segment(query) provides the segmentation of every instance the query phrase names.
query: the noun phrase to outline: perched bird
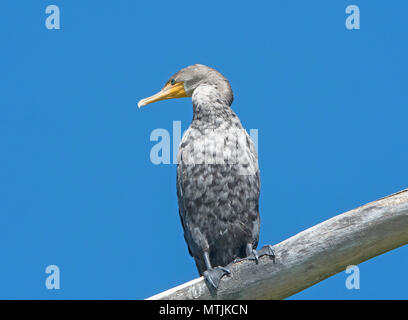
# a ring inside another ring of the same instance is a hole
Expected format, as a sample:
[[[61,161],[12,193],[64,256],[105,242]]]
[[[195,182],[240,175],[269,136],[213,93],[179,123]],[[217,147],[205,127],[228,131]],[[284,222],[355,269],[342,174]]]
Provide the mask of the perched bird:
[[[200,275],[203,275],[210,285],[217,289],[223,275],[231,273],[227,265],[239,258],[258,260],[258,256],[267,255],[274,257],[272,246],[266,246],[259,251],[255,250],[258,244],[260,224],[259,209],[260,180],[257,154],[253,143],[231,106],[233,99],[233,93],[228,80],[216,70],[201,64],[196,64],[185,68],[174,74],[166,83],[162,90],[153,96],[140,100],[137,106],[141,107],[160,100],[187,97],[191,97],[193,105],[193,119],[180,144],[177,159],[177,190],[179,213],[190,255],[194,258]]]

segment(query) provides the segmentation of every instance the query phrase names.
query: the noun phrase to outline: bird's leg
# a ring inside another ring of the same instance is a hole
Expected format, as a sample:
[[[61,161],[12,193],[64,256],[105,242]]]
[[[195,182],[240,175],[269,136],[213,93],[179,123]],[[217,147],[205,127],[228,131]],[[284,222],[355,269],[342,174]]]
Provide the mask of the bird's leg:
[[[217,289],[221,280],[222,277],[226,274],[230,274],[231,272],[228,268],[219,266],[217,267],[212,268],[210,261],[208,252],[204,252],[204,259],[207,270],[205,271],[204,271],[203,275],[205,279],[213,288]]]
[[[270,256],[273,260],[273,263],[275,263],[275,253],[271,245],[267,245],[262,248],[259,250],[254,250],[252,244],[248,243],[246,247],[246,251],[247,257],[243,259],[251,260],[255,260],[258,265],[259,259],[259,257],[266,255]]]
[[[259,259],[259,257],[256,250],[254,249],[251,243],[248,243],[246,247],[246,251],[247,259],[250,260],[255,260],[258,265]]]

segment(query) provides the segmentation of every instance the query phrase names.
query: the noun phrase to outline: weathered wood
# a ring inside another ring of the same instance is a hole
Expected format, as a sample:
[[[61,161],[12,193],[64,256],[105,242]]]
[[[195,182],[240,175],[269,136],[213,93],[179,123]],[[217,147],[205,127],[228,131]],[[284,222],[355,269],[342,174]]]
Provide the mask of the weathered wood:
[[[243,261],[232,264],[230,276],[224,276],[217,292],[210,292],[207,287],[202,277],[156,295],[148,299],[158,299],[180,300],[189,299],[283,299],[307,288],[335,274],[344,270],[350,265],[356,265],[369,259],[408,243],[408,189],[397,193],[336,216],[304,231],[274,246],[276,253],[276,264],[268,257],[261,257],[258,265],[251,261]]]

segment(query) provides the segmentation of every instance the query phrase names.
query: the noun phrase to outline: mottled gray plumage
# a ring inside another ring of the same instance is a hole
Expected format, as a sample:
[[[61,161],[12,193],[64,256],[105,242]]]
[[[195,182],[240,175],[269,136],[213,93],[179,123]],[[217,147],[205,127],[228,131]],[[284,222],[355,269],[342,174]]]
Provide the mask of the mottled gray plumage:
[[[243,128],[239,119],[230,106],[233,100],[233,94],[228,80],[215,70],[204,65],[194,65],[181,70],[168,80],[183,81],[187,95],[192,97],[194,117],[190,126],[183,136],[178,153],[177,178],[177,191],[180,216],[184,231],[184,235],[190,253],[194,258],[200,274],[212,267],[225,266],[237,258],[247,257],[257,246],[259,235],[259,212],[258,205],[260,189],[260,181],[257,154],[251,139]],[[210,265],[204,260],[207,252]]]

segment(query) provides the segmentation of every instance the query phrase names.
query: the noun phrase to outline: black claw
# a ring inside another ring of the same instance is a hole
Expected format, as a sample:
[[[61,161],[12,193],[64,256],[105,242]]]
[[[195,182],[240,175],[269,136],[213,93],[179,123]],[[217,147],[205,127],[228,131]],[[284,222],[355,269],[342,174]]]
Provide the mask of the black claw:
[[[217,289],[218,287],[213,281],[211,276],[208,270],[206,270],[203,275],[206,281],[213,287]]]
[[[231,272],[229,268],[223,267],[214,267],[216,268],[209,269],[204,272],[203,275],[205,279],[213,288],[218,289],[221,278],[226,274],[231,274]]]

